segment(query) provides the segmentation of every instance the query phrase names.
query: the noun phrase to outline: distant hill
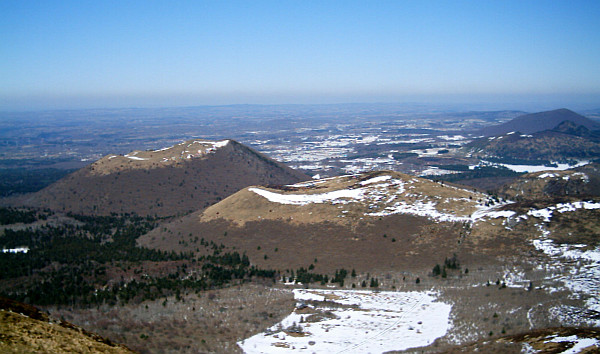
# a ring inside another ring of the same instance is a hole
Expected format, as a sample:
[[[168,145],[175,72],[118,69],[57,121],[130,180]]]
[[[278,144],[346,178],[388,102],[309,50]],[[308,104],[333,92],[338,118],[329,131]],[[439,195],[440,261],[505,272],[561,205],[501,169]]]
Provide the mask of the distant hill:
[[[512,160],[535,160],[547,162],[568,159],[586,159],[591,160],[600,158],[600,130],[591,130],[583,125],[567,120],[547,130],[540,131],[524,135],[522,131],[512,131],[505,134],[477,139],[466,145],[466,149],[472,154],[484,158],[489,157]],[[537,163],[524,163],[528,165]]]
[[[38,192],[21,199],[23,204],[49,208],[53,210],[86,214],[135,213],[139,215],[149,215],[166,216],[178,215],[205,208],[249,185],[277,185],[293,183],[309,179],[309,177],[232,140],[216,141],[192,140],[170,147],[153,151],[135,151],[125,155],[109,155],[86,167],[79,170]]]
[[[541,131],[553,129],[561,123],[565,121],[570,121],[578,125],[580,125],[592,130],[600,129],[600,123],[594,121],[565,108],[555,110],[528,114],[520,116],[502,124],[481,129],[478,133],[485,136],[494,136],[506,134],[510,132],[519,132],[523,134],[530,134]]]

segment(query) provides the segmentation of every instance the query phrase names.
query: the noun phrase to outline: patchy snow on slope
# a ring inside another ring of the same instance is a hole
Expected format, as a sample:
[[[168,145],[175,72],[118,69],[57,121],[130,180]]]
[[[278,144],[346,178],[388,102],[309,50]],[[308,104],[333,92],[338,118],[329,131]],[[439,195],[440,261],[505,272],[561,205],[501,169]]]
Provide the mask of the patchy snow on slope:
[[[537,178],[541,179],[548,178],[558,178],[560,177],[564,180],[570,180],[573,178],[578,178],[584,182],[585,183],[589,183],[589,176],[586,174],[581,172],[577,172],[569,174],[564,175],[561,177],[561,175],[557,173],[546,172],[537,176]]]
[[[552,274],[548,280],[553,282],[558,281],[563,283],[565,288],[577,295],[576,298],[587,298],[585,304],[586,308],[591,310],[600,312],[600,246],[593,249],[583,250],[588,246],[579,244],[557,244],[545,237],[549,234],[546,232],[541,238],[531,241],[535,248],[548,256],[551,260],[544,264],[544,269]],[[600,319],[582,319],[585,321],[590,321],[596,326],[600,326]],[[573,316],[568,316],[563,320],[567,321],[574,321]],[[572,325],[572,322],[567,322],[566,324]]]
[[[351,177],[355,175],[345,175],[343,176],[331,177],[323,178],[319,178],[311,181],[305,182],[300,182],[295,184],[287,185],[289,187],[300,188],[309,187],[313,187],[317,185],[325,183],[334,179],[340,178]]]
[[[142,158],[135,156],[130,156],[126,155],[124,156],[132,160],[142,161],[147,160],[149,159],[147,158]]]
[[[527,212],[527,215],[542,219],[547,222],[549,222],[552,215],[552,211],[548,208],[544,208],[546,209],[532,209]]]
[[[432,137],[425,137],[427,138],[423,138],[401,139],[395,139],[397,140],[390,139],[386,141],[382,142],[380,142],[376,145],[393,144],[414,144],[426,142],[433,142],[436,140]],[[405,136],[429,136],[429,134],[409,134]]]
[[[582,201],[567,203],[559,203],[554,206],[549,207],[541,209],[532,209],[527,212],[527,215],[542,219],[546,222],[550,222],[552,216],[555,211],[561,213],[574,211],[578,209],[588,209],[586,210],[600,209],[600,202]]]
[[[473,222],[483,219],[508,218],[515,215],[515,211],[505,210],[497,210],[512,202],[505,202],[490,206],[485,204],[486,195],[480,194],[450,186],[443,187],[468,192],[473,199],[465,198],[442,198],[436,195],[430,196],[424,194],[411,192],[419,183],[432,184],[435,182],[421,181],[414,179],[405,180],[394,178],[390,175],[382,175],[365,180],[345,189],[322,193],[304,194],[298,194],[291,192],[276,192],[254,187],[248,189],[272,202],[300,206],[315,203],[347,204],[352,203],[363,203],[368,210],[365,215],[379,217],[397,214],[409,214],[426,217],[440,221],[459,222]],[[292,185],[292,187],[311,187],[330,179],[320,180]]]
[[[178,146],[186,145],[186,149],[194,146],[192,145],[199,144],[204,145],[204,150],[197,150],[197,154],[200,155],[216,151],[219,148],[226,146],[231,140],[214,141],[202,140],[195,140],[190,143],[184,142],[175,145],[154,150],[151,152],[160,152],[168,150],[174,148]],[[196,156],[196,153],[191,151],[186,150],[181,152],[181,156],[186,159],[190,159]],[[208,145],[208,147],[205,146]]]
[[[564,342],[569,342],[574,343],[572,347],[562,352],[564,354],[576,353],[580,353],[580,350],[587,348],[594,345],[599,346],[600,342],[597,338],[581,338],[576,335],[573,335],[568,337],[556,337],[552,338],[549,342],[559,343]]]
[[[372,216],[385,216],[395,214],[409,214],[431,218],[439,221],[462,222],[470,221],[472,219],[467,216],[457,216],[452,214],[440,212],[436,208],[436,203],[431,201],[427,202],[420,201],[416,201],[412,203],[402,201],[394,204],[394,205],[387,207],[382,211],[366,214]]]
[[[589,183],[590,181],[589,176],[586,174],[581,172],[577,172],[572,174],[573,177],[578,177],[585,183]],[[570,176],[564,176],[563,179],[568,179],[566,180],[570,179],[568,177]]]
[[[207,147],[205,147],[204,151],[200,150],[198,150],[198,154],[206,154],[214,152],[218,149],[223,147],[227,145],[231,141],[227,140],[217,141],[218,142],[210,141],[199,140],[195,140],[190,144],[188,144],[188,148],[195,144],[210,145]],[[187,159],[189,159],[195,155],[189,155],[188,154]],[[184,151],[184,153],[189,153],[189,151]]]
[[[219,148],[224,147],[229,144],[230,140],[222,140],[224,141],[220,141],[216,142],[213,144],[215,148]]]
[[[249,190],[267,199],[271,202],[294,205],[305,205],[315,203],[348,204],[348,203],[365,201],[376,202],[388,195],[388,188],[392,187],[395,188],[396,193],[400,193],[404,192],[404,182],[399,179],[394,179],[389,175],[385,176],[380,176],[372,178],[366,181],[358,182],[364,187],[342,189],[324,193],[306,194],[286,194],[268,191],[260,188],[249,188]],[[326,179],[292,185],[294,187],[310,187],[334,178]]]
[[[575,260],[585,260],[600,263],[600,252],[597,250],[580,251],[587,246],[583,244],[570,244],[556,245],[551,239],[538,239],[532,241],[535,248],[551,256],[558,256]]]
[[[450,170],[442,169],[438,167],[432,166],[430,166],[424,170],[420,172],[419,176],[435,176],[453,174],[458,174],[463,173],[462,171]]]
[[[364,195],[364,189],[346,189],[317,194],[282,194],[273,192],[258,188],[249,188],[249,190],[267,199],[271,202],[293,205],[306,205],[312,203],[321,203],[330,202],[333,204],[344,204],[362,199]]]
[[[338,161],[342,162],[347,164],[341,168],[347,173],[356,174],[364,172],[373,171],[382,169],[387,169],[394,170],[396,166],[402,165],[402,163],[395,160],[391,154],[386,157],[366,158],[359,158],[348,160],[343,159]]]
[[[544,338],[544,343],[561,343],[566,342],[571,344],[563,351],[561,351],[561,354],[571,354],[582,353],[582,350],[593,346],[600,347],[600,340],[593,338],[589,338],[581,337],[574,335],[567,337],[560,337],[556,335],[551,335],[551,336]],[[532,347],[529,343],[523,343],[522,345],[523,349],[522,352],[527,354],[532,353],[539,353],[543,350],[537,350]]]
[[[536,177],[542,179],[547,178],[554,178],[559,176],[559,175],[554,173],[550,173],[546,172],[547,173],[540,174],[540,175]]]
[[[392,350],[401,350],[429,345],[436,339],[446,334],[451,325],[449,319],[451,305],[437,301],[437,294],[433,292],[381,292],[344,290],[296,289],[293,293],[298,304],[295,311],[278,324],[264,332],[239,342],[238,345],[247,353],[325,352],[348,353],[380,353]]]
[[[454,141],[463,140],[468,139],[462,135],[455,135],[451,136],[447,135],[439,135],[438,138],[441,139],[448,141]]]
[[[513,265],[511,266],[504,266],[503,275],[502,280],[505,285],[510,288],[527,288],[530,282],[526,277],[526,275],[523,269],[519,267]]]
[[[363,181],[362,181],[358,183],[363,186],[375,183],[386,181],[391,179],[393,177],[389,175],[384,175],[386,176],[380,176],[376,177]]]
[[[407,152],[414,153],[415,153],[419,155],[419,157],[424,157],[439,156],[439,152],[445,150],[450,150],[446,147],[433,147],[435,148],[417,149],[410,150]]]
[[[474,220],[486,218],[496,219],[497,218],[509,218],[515,216],[517,212],[510,210],[494,210],[504,206],[511,203],[505,203],[493,207],[485,208],[481,208],[470,216]]]
[[[189,143],[188,147],[192,145],[193,144],[197,144],[210,145],[216,148],[218,148],[226,146],[230,141],[228,140],[217,141],[199,140],[194,140],[190,145]]]

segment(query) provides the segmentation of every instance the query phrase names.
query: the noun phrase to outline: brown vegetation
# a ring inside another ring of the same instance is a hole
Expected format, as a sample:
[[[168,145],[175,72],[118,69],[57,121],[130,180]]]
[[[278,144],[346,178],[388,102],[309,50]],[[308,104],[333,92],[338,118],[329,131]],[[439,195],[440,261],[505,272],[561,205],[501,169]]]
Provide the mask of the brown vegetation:
[[[225,353],[237,353],[241,352],[236,342],[260,332],[281,320],[293,310],[294,304],[291,292],[258,284],[246,284],[227,288],[196,293],[183,294],[180,301],[173,297],[122,306],[101,306],[95,309],[59,308],[49,308],[50,312],[56,316],[62,316],[70,321],[95,331],[114,340],[125,343],[130,347],[143,353],[198,353],[202,352]]]
[[[131,353],[132,351],[125,347],[114,343],[110,340],[89,332],[66,321],[53,319],[33,306],[17,302],[0,297],[0,352],[7,353],[81,353],[85,352],[104,353]]]

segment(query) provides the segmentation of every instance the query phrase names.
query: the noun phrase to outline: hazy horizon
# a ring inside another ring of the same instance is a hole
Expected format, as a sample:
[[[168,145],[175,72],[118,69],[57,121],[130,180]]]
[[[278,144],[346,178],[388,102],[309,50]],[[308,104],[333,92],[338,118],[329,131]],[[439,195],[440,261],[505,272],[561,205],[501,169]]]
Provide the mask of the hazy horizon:
[[[225,107],[232,107],[255,106],[269,108],[299,106],[361,106],[378,105],[382,107],[389,106],[397,106],[399,112],[402,112],[404,107],[407,111],[414,111],[418,106],[422,112],[432,110],[462,112],[473,111],[521,111],[531,113],[565,108],[580,113],[586,111],[593,111],[600,110],[600,101],[578,97],[574,99],[564,99],[553,97],[513,97],[513,100],[474,100],[470,101],[460,100],[416,98],[412,97],[403,101],[365,101],[358,100],[352,101],[305,101],[259,102],[238,102],[230,103],[229,101],[205,103],[170,101],[149,101],[144,98],[132,101],[128,100],[119,105],[115,100],[89,101],[84,99],[74,100],[63,99],[33,104],[0,107],[0,114],[71,111],[75,112],[111,110],[159,110]]]
[[[243,104],[295,104],[403,102],[443,105],[476,105],[493,109],[545,110],[564,107],[576,110],[600,108],[600,72],[597,68],[600,55],[600,3],[593,1],[536,1],[472,2],[468,1],[370,2],[297,2],[287,1],[161,2],[157,1],[107,2],[50,1],[40,3],[27,1],[0,2],[0,53],[0,111],[185,106]]]

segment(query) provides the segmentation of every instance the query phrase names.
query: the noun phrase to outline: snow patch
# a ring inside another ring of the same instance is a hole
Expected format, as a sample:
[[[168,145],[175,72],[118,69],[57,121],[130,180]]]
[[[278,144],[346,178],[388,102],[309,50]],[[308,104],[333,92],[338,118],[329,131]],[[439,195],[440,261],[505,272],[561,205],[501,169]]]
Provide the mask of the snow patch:
[[[447,136],[449,135],[441,135],[437,137],[439,138],[448,141],[455,141],[467,139],[467,138],[461,135]]]
[[[544,267],[548,270],[555,270],[560,271],[559,275],[555,275],[549,280],[562,282],[567,289],[574,293],[582,294],[588,297],[586,301],[586,307],[594,311],[600,311],[600,246],[590,250],[582,250],[587,245],[560,244],[556,244],[551,240],[546,238],[549,233],[545,232],[543,237],[532,241],[533,246],[538,250],[550,257],[551,261]],[[600,325],[600,319],[596,319],[592,321],[596,327]]]
[[[257,188],[249,188],[249,190],[267,199],[271,202],[293,205],[306,205],[312,203],[321,203],[330,202],[334,204],[342,203],[343,204],[362,199],[364,194],[364,189],[347,189],[318,194],[281,194]]]
[[[546,222],[550,222],[552,216],[555,211],[562,213],[567,212],[574,211],[578,209],[585,209],[587,210],[600,209],[600,202],[594,202],[588,201],[584,202],[578,201],[579,202],[565,203],[559,203],[555,206],[551,206],[543,209],[532,209],[527,212],[527,215],[542,219]]]
[[[28,253],[29,249],[28,247],[20,247],[16,248],[8,249],[4,248],[2,249],[2,253]]]
[[[437,167],[433,166],[431,166],[419,173],[419,176],[435,176],[453,174],[458,174],[463,172],[461,171],[449,170],[441,169]]]
[[[148,160],[148,158],[142,158],[135,156],[130,156],[126,155],[125,157],[130,158],[128,159],[140,161]]]
[[[529,172],[529,173],[547,171],[560,171],[582,166],[591,163],[587,160],[578,161],[576,165],[571,165],[564,163],[553,162],[551,163],[557,167],[541,165],[521,165],[501,163],[492,163],[488,161],[482,160],[478,166],[502,166],[514,171],[522,173]],[[470,167],[468,168],[472,169],[476,166]]]
[[[245,353],[320,352],[353,353],[360,352],[380,353],[393,350],[401,350],[429,345],[436,339],[446,334],[450,326],[449,318],[451,305],[437,301],[437,294],[433,292],[382,292],[339,290],[295,289],[294,295],[298,303],[297,309],[281,322],[266,331],[237,343]],[[335,306],[328,306],[327,302],[336,302]],[[314,303],[324,300],[328,301],[322,304]],[[302,308],[310,311],[303,312]]]
[[[350,188],[323,193],[305,194],[300,194],[277,192],[255,187],[248,189],[274,203],[300,206],[315,203],[347,204],[362,202],[369,211],[364,215],[378,217],[387,216],[395,214],[409,214],[426,217],[440,221],[459,222],[473,222],[486,218],[508,218],[515,215],[515,211],[505,210],[497,210],[511,203],[507,202],[491,205],[485,205],[486,196],[464,190],[463,191],[470,193],[474,200],[467,198],[443,198],[416,193],[407,193],[407,190],[414,189],[414,183],[420,183],[415,179],[404,181],[388,175],[374,177],[358,183]],[[318,180],[292,185],[292,187],[312,187],[326,180]],[[451,203],[456,203],[458,209],[453,207]],[[446,188],[461,189],[451,186],[446,186]],[[421,183],[435,183],[427,181]],[[461,208],[466,211],[461,213]]]
[[[380,176],[372,178],[368,180],[359,182],[359,184],[363,186],[375,183],[386,181],[391,179],[393,177],[389,175],[385,175],[387,176]]]
[[[552,173],[544,173],[536,177],[541,179],[548,178],[554,178],[559,176],[558,174]]]
[[[561,353],[565,354],[571,354],[580,353],[581,350],[587,348],[591,346],[599,346],[600,342],[597,338],[581,338],[576,335],[573,335],[568,337],[556,337],[552,338],[549,342],[559,343],[564,342],[571,342],[575,344],[572,347]]]

